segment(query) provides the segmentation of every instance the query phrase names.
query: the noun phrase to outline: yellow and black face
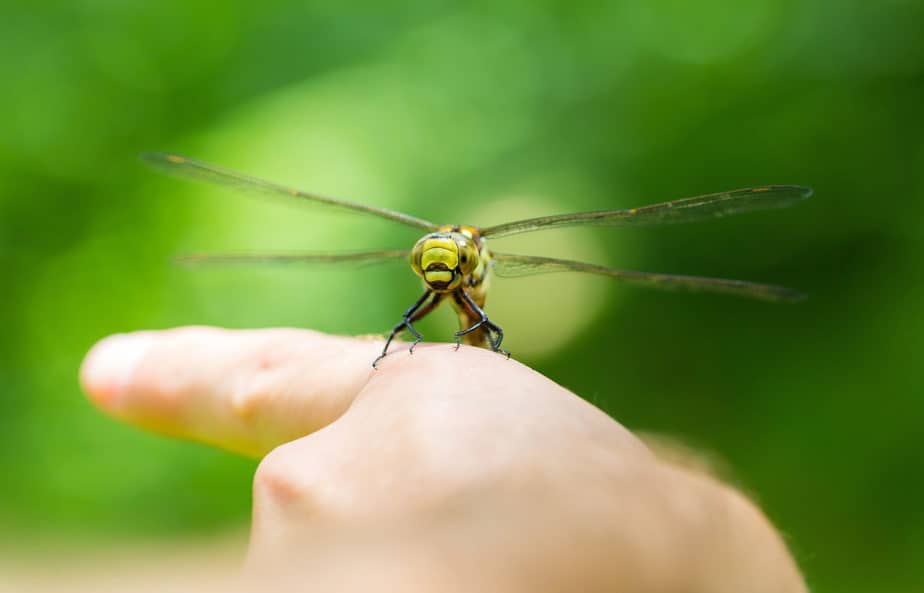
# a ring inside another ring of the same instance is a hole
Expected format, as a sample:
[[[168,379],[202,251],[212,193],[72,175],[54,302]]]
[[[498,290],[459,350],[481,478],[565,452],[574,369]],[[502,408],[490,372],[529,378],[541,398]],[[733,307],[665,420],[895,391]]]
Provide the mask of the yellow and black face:
[[[441,293],[451,292],[460,286],[465,278],[471,275],[479,267],[480,255],[480,247],[477,231],[463,227],[447,227],[425,236],[417,242],[411,252],[410,263],[415,273],[422,277],[427,287],[434,292]]]

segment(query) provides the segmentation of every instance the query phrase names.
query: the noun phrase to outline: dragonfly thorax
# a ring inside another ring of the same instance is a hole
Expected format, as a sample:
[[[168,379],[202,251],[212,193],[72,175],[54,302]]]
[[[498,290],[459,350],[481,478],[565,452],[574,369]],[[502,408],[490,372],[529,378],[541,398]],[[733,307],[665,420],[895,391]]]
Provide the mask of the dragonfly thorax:
[[[415,273],[421,277],[428,288],[435,292],[442,293],[454,291],[475,272],[483,269],[481,262],[481,254],[483,243],[477,230],[471,227],[443,227],[438,231],[424,236],[415,245],[411,252],[410,263]]]

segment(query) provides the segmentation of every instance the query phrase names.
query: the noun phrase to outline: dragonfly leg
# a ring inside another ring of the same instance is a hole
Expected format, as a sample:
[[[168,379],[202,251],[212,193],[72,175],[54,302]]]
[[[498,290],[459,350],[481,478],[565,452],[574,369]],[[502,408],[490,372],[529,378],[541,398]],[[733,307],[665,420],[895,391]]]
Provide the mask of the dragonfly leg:
[[[424,306],[419,309],[406,321],[405,325],[416,338],[409,348],[409,353],[413,353],[414,347],[422,341],[423,339],[422,335],[413,327],[412,323],[417,321],[425,316],[437,307],[443,298],[443,294],[434,293],[432,299]]]
[[[456,344],[456,349],[459,348],[462,336],[472,332],[484,326],[487,330],[488,340],[493,351],[503,354],[508,358],[510,357],[509,351],[500,348],[504,335],[503,331],[498,325],[491,321],[484,312],[465,291],[458,291],[456,298],[457,300],[462,300],[467,307],[479,317],[478,321],[468,328],[455,332]],[[457,296],[461,293],[461,297]]]
[[[510,356],[510,352],[500,348],[504,335],[502,328],[492,322],[487,321],[486,326],[489,330],[495,334],[495,339],[492,339],[492,347],[493,351],[505,355],[509,360]]]
[[[510,356],[510,352],[500,347],[504,337],[504,332],[499,326],[489,320],[485,320],[484,326],[487,330],[487,336],[493,351],[505,355],[509,360]]]
[[[441,294],[434,294],[427,290],[404,314],[401,321],[390,331],[381,354],[374,361],[372,365],[376,369],[379,361],[386,356],[389,347],[394,338],[405,328],[409,330],[415,338],[409,350],[411,354],[414,347],[423,340],[423,336],[413,327],[413,322],[419,320],[435,308],[442,298]],[[433,297],[425,306],[424,303],[432,293]]]

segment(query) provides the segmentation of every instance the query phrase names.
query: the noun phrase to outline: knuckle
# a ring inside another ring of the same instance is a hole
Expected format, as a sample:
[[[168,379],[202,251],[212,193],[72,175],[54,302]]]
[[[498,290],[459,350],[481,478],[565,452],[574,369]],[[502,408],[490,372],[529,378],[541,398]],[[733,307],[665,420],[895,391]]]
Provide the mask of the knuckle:
[[[254,476],[254,490],[253,494],[255,503],[264,503],[285,504],[306,498],[307,490],[304,483],[300,478],[298,469],[299,464],[291,442],[277,447],[264,457],[259,464]]]
[[[241,419],[247,421],[252,421],[265,415],[268,409],[272,407],[278,388],[277,374],[273,372],[273,368],[268,368],[261,363],[254,369],[248,369],[232,386],[230,401],[233,412]]]
[[[299,516],[307,518],[332,517],[343,515],[346,503],[347,512],[354,497],[348,493],[354,492],[342,472],[328,463],[330,459],[316,445],[304,440],[297,440],[277,446],[261,460],[254,475],[253,492],[254,508],[263,511],[271,509],[285,513],[297,512]]]

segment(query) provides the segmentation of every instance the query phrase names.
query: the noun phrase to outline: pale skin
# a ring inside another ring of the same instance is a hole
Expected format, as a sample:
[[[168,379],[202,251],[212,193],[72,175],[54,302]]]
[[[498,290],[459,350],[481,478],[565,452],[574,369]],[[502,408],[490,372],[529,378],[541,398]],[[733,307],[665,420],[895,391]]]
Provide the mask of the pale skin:
[[[307,585],[315,591],[609,591],[641,593],[799,593],[807,590],[779,534],[747,498],[710,476],[660,460],[638,437],[601,411],[525,365],[480,348],[422,343],[409,355],[406,347],[395,348],[373,371],[370,365],[383,348],[381,339],[339,337],[295,329],[235,331],[199,327],[113,336],[97,344],[80,370],[82,386],[96,405],[120,420],[166,435],[190,439],[262,459],[254,478],[252,531],[244,584],[263,591],[270,582],[281,589]]]

